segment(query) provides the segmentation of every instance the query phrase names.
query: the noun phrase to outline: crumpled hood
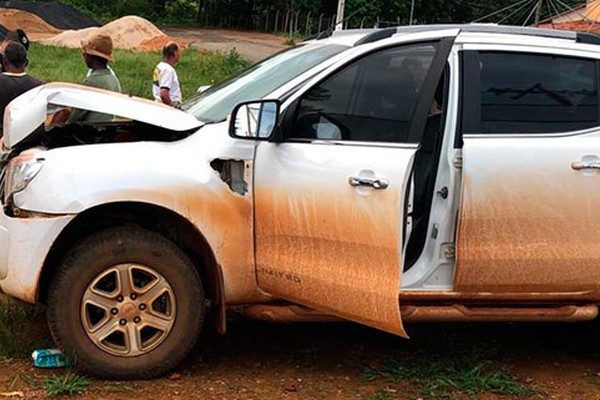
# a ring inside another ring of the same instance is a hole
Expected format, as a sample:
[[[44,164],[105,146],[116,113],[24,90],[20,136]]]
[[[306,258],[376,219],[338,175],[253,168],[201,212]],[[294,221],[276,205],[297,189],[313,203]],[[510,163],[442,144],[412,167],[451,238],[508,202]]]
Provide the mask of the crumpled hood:
[[[14,99],[5,110],[3,130],[3,141],[5,149],[10,149],[24,140],[43,124],[47,116],[48,104],[104,113],[153,125],[175,131],[186,131],[199,128],[204,124],[191,115],[179,110],[154,101],[75,84],[57,82],[46,84],[33,89]]]

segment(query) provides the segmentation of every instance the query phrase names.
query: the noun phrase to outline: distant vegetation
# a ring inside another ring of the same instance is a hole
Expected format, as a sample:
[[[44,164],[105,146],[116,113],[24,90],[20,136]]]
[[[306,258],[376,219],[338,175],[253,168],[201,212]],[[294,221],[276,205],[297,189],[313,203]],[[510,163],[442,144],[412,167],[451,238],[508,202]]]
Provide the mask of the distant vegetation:
[[[338,0],[165,0],[96,0],[92,2],[87,0],[61,0],[64,2],[103,22],[126,15],[136,14],[156,22],[181,23],[191,23],[203,26],[251,29],[267,31],[288,31],[288,27],[293,26],[293,30],[305,30],[309,27],[314,32],[320,24],[322,29],[330,26],[337,11]],[[487,22],[498,22],[502,17],[509,16],[503,23],[521,24],[537,3],[535,0],[414,0],[413,23],[451,23],[470,22],[511,5],[519,6]],[[396,24],[408,24],[411,13],[411,0],[345,0],[345,14],[349,21],[348,26],[353,27],[367,24],[371,26],[378,21]],[[585,0],[568,0],[548,1],[544,0],[543,4],[542,17],[566,10],[570,7],[585,3]]]
[[[246,67],[248,63],[235,52],[227,54],[208,52],[201,52],[189,49],[183,52],[179,63],[176,67],[182,88],[184,100],[192,96],[200,85],[211,85],[226,79]],[[30,63],[28,69],[29,74],[46,82],[61,81],[79,83],[84,79],[87,69],[83,61],[81,50],[39,45],[34,43],[29,50],[29,57]],[[160,53],[143,53],[117,50],[114,55],[115,61],[111,66],[120,80],[123,92],[137,96],[151,98],[152,73],[154,68],[161,58]]]

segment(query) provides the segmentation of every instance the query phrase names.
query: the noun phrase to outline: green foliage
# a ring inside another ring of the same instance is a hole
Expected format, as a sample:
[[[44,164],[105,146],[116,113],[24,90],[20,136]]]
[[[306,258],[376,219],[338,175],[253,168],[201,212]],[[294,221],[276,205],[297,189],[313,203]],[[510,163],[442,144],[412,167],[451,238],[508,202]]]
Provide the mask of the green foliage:
[[[183,52],[179,63],[176,67],[181,85],[184,99],[192,96],[199,85],[212,85],[225,79],[245,68],[248,64],[235,50],[227,54],[207,52],[201,52],[189,49]],[[50,46],[45,46],[33,43],[29,51],[29,74],[46,82],[58,81],[79,83],[84,79],[87,69],[81,55],[81,50]],[[155,67],[161,58],[160,52],[147,53],[117,50],[114,55],[115,61],[111,66],[120,80],[123,92],[137,96],[152,98],[152,74]]]
[[[379,391],[374,394],[363,399],[364,400],[392,400],[392,398],[390,394],[384,391]]]
[[[406,380],[421,387],[423,396],[436,398],[453,396],[461,393],[471,395],[486,393],[493,393],[501,395],[531,396],[537,393],[532,389],[519,383],[513,375],[505,371],[494,369],[491,362],[482,357],[480,353],[473,351],[463,354],[447,354],[443,356],[425,355],[411,359],[390,359],[379,367],[366,369],[363,375],[364,380],[371,381],[381,378],[391,381]]]
[[[88,385],[89,385],[90,381],[87,377],[83,377],[72,371],[68,371],[61,375],[57,375],[50,377],[45,380],[44,387],[48,396],[69,395],[81,394]]]
[[[201,22],[205,25],[244,28],[253,27],[256,19],[266,15],[274,16],[277,11],[285,15],[289,9],[305,14],[309,12],[313,15],[325,14],[330,17],[337,12],[337,0],[331,0],[209,0],[97,0],[92,2],[85,0],[62,0],[102,22],[128,15],[135,14],[157,22],[177,23],[194,21]],[[492,2],[481,0],[414,0],[414,23],[455,23],[470,22],[508,6],[519,3],[515,0],[497,0]],[[371,23],[378,18],[382,21],[405,24],[409,22],[411,0],[347,0],[344,14],[355,25],[365,19]],[[531,0],[531,5],[525,4],[522,12],[517,13],[504,23],[522,24],[535,3]],[[566,11],[567,7],[582,4],[585,0],[564,0],[560,5],[560,11]],[[542,16],[554,15],[557,10],[550,10],[550,3],[544,2]],[[485,22],[496,22],[513,11],[508,11]]]
[[[34,378],[26,374],[18,373],[7,387],[8,390],[10,391],[14,390],[15,386],[16,386],[17,382],[21,381],[23,382],[31,388],[34,389],[40,389],[41,387],[37,380]]]
[[[594,377],[589,380],[590,384],[594,386],[598,389],[600,389],[600,379],[596,377]]]
[[[41,328],[36,322],[43,322],[43,311],[40,307],[36,307],[0,294],[0,357],[5,359],[27,357],[35,347],[43,346],[51,342],[44,325],[41,326],[44,331],[40,336],[36,335]]]

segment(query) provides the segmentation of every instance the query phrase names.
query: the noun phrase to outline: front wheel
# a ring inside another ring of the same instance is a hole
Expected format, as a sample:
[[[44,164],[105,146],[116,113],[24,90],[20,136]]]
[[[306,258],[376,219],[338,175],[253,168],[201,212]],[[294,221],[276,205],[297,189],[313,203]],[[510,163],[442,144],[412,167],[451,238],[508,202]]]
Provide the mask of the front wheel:
[[[102,378],[122,380],[129,379],[146,379],[164,374],[177,365],[190,351],[198,337],[204,316],[204,293],[199,276],[191,260],[173,243],[159,234],[136,228],[113,228],[96,233],[85,239],[68,253],[60,265],[50,284],[47,302],[47,313],[49,328],[57,344],[84,371]]]

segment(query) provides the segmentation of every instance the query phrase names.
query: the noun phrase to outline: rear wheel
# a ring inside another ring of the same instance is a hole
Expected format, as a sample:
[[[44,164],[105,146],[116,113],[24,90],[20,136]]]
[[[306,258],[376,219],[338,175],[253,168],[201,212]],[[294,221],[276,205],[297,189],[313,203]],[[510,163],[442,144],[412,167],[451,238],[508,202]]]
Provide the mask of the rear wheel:
[[[60,348],[85,371],[99,377],[113,379],[141,379],[154,377],[166,373],[180,362],[192,348],[199,334],[204,315],[204,294],[201,282],[193,263],[175,244],[158,234],[136,228],[115,228],[96,233],[85,239],[67,254],[53,278],[49,288],[47,313],[50,330]]]

